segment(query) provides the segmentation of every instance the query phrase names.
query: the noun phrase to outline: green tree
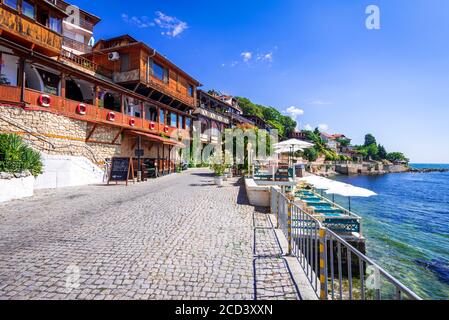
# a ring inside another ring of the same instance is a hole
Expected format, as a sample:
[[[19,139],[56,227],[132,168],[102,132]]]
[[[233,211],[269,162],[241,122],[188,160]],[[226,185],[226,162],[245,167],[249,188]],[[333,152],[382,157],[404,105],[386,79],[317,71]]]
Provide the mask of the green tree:
[[[378,147],[378,158],[381,160],[387,159],[387,152],[384,146],[379,144]]]
[[[290,117],[282,115],[276,108],[253,103],[250,99],[242,97],[237,97],[240,107],[245,115],[258,116],[266,122],[271,125],[277,129],[281,138],[286,138],[290,133],[294,131],[298,124]]]
[[[312,162],[316,161],[319,155],[318,151],[313,147],[314,148],[309,148],[304,150],[303,155],[304,158],[311,162]]]
[[[371,144],[366,147],[368,154],[368,156],[372,159],[377,160],[378,158],[378,149],[377,144]]]
[[[30,171],[33,176],[37,176],[42,173],[43,164],[42,163],[40,154],[31,148],[23,142],[21,137],[15,134],[0,134],[0,171],[12,173],[19,173],[26,170]]]
[[[364,146],[367,147],[373,144],[374,144],[378,145],[377,144],[375,137],[371,134],[367,134],[366,136],[365,134],[365,141]]]
[[[409,162],[409,158],[408,160],[403,153],[399,152],[390,152],[392,153],[388,153],[387,157],[387,161],[388,160],[394,163],[403,162]]]
[[[340,146],[344,147],[348,147],[349,146],[351,141],[349,139],[345,138],[337,138],[336,140],[340,145]]]

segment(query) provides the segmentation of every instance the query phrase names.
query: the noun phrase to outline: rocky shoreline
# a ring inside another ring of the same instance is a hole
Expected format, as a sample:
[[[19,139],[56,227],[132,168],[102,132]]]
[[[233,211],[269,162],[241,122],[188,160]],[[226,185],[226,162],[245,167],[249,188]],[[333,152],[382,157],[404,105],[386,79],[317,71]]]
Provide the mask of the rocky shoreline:
[[[443,168],[421,168],[419,169],[415,168],[411,168],[407,171],[413,173],[431,173],[435,172],[440,173],[449,172],[449,169]]]
[[[375,176],[388,174],[407,173],[442,173],[449,172],[449,169],[445,168],[417,168],[407,167],[403,166],[402,168],[394,170],[376,170],[367,172],[363,172],[359,173],[353,172],[349,174],[347,173],[338,172],[333,170],[329,170],[325,172],[321,171],[313,173],[323,177],[331,177],[339,175],[368,176]]]

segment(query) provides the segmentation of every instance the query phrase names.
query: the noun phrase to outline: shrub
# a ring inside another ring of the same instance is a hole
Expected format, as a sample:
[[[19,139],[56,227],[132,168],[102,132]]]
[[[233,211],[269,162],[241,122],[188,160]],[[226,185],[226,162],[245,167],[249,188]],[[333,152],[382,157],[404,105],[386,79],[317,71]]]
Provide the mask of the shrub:
[[[28,170],[33,176],[37,176],[42,173],[43,164],[39,153],[31,148],[22,141],[21,137],[15,134],[0,134],[0,171],[11,173],[19,173]]]

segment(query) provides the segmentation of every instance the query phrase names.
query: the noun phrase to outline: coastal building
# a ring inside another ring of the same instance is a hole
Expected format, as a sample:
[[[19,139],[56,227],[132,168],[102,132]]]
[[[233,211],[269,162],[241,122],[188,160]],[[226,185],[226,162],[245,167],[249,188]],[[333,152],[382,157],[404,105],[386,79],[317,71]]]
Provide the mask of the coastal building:
[[[273,128],[268,124],[261,118],[255,115],[244,115],[244,117],[251,121],[257,128],[264,130],[270,131]]]
[[[210,144],[217,144],[219,141],[224,129],[229,128],[231,123],[230,119],[227,113],[229,106],[227,103],[217,97],[202,90],[197,90],[197,105],[193,113],[198,125],[194,129],[200,131],[199,135],[202,145]]]
[[[62,37],[63,35],[62,44],[63,54],[69,55],[70,53],[78,55],[82,55],[91,52],[95,42],[94,35],[94,28],[101,20],[100,18],[78,7],[61,0],[50,0],[57,6],[69,15],[62,21]]]
[[[153,167],[155,175],[173,172],[177,153],[171,151],[181,149],[190,138],[191,114],[195,106],[197,81],[155,50],[129,36],[99,41],[89,53],[89,46],[76,49],[72,42],[64,42],[65,25],[72,22],[63,22],[71,16],[63,8],[69,4],[61,1],[41,1],[35,2],[23,0],[9,1],[3,0],[0,5],[0,132],[19,133],[36,148],[47,154],[84,157],[99,165],[114,156],[140,157]],[[91,32],[99,19],[81,10],[83,19],[76,26]],[[90,37],[88,32],[83,41]],[[86,32],[77,29],[76,33]]]
[[[224,113],[229,116],[231,123],[231,128],[234,128],[238,126],[246,125],[255,126],[255,123],[249,119],[243,116],[243,112],[238,103],[238,99],[229,95],[225,95],[214,93],[212,94],[217,96],[216,97],[225,103],[227,107],[224,109]]]
[[[307,135],[305,131],[299,130],[300,131],[297,130],[290,132],[288,138],[290,139],[307,140]]]

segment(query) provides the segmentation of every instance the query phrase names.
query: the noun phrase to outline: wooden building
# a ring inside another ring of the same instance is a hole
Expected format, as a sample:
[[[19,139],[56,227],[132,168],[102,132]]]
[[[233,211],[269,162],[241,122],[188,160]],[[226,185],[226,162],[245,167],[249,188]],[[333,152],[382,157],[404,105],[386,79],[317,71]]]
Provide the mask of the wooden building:
[[[2,0],[0,6],[0,117],[10,119],[0,123],[0,132],[30,133],[49,139],[56,148],[46,151],[58,154],[84,155],[94,162],[101,163],[114,156],[134,156],[137,148],[143,151],[142,157],[161,174],[173,172],[177,153],[172,151],[181,149],[190,138],[191,114],[195,104],[197,81],[154,50],[128,36],[99,41],[92,51],[81,55],[67,49],[70,44],[64,43],[63,25],[70,15],[64,11],[67,3],[60,1]],[[85,12],[77,27],[88,30],[100,20]],[[70,143],[74,148],[62,148],[62,145]]]
[[[231,122],[227,113],[229,106],[220,99],[202,90],[197,90],[197,106],[194,112],[196,129],[198,133],[201,144],[216,144],[222,139],[220,138],[225,128],[230,128]]]
[[[251,121],[257,128],[264,130],[270,131],[273,128],[268,124],[264,121],[264,120],[257,116],[253,115],[244,115],[244,117]]]

